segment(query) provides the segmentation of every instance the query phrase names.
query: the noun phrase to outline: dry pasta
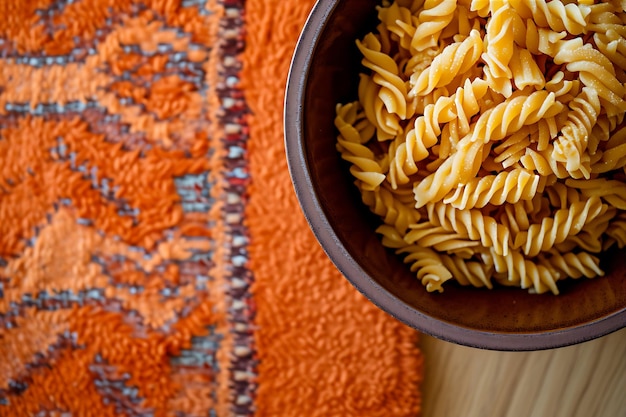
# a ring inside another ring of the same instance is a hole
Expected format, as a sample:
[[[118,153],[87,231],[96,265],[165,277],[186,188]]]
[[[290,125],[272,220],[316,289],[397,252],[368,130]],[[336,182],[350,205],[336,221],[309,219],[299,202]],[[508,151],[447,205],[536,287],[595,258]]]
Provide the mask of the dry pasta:
[[[377,28],[355,43],[362,54],[363,71],[359,76],[358,101],[337,105],[335,124],[338,132],[337,149],[347,163],[364,202],[382,221],[377,230],[384,245],[398,252],[428,291],[443,291],[443,284],[449,281],[476,287],[515,286],[537,293],[559,293],[557,282],[566,278],[592,278],[604,275],[598,254],[612,246],[626,247],[626,13],[621,1],[469,0],[384,0],[379,8]]]

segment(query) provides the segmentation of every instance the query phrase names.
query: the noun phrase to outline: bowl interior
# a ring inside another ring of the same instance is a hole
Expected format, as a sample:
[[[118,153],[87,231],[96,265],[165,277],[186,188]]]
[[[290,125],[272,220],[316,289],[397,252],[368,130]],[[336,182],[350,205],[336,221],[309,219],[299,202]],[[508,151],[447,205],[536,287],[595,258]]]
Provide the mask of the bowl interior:
[[[333,123],[336,103],[355,100],[361,58],[354,42],[375,27],[377,0],[320,0],[310,17],[295,54],[288,88],[286,112],[286,144],[292,178],[303,210],[313,230],[329,256],[349,280],[377,305],[413,327],[440,338],[462,344],[484,348],[508,350],[526,350],[556,347],[591,339],[624,327],[626,320],[626,270],[622,258],[626,253],[617,251],[603,255],[603,266],[608,275],[604,278],[571,280],[559,283],[560,295],[530,295],[525,290],[506,288],[490,290],[447,285],[443,294],[429,294],[398,256],[383,247],[374,231],[379,222],[362,203],[345,164],[335,150],[336,133]]]

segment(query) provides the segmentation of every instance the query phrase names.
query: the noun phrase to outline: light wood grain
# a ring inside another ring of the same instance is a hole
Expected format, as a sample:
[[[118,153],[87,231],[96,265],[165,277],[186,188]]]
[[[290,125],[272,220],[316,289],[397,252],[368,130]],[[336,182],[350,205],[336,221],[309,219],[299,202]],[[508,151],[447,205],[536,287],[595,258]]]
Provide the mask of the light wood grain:
[[[601,338],[574,346],[550,350],[530,352],[501,352],[476,349],[456,345],[422,335],[422,347],[426,362],[424,389],[423,417],[626,417],[626,329]]]

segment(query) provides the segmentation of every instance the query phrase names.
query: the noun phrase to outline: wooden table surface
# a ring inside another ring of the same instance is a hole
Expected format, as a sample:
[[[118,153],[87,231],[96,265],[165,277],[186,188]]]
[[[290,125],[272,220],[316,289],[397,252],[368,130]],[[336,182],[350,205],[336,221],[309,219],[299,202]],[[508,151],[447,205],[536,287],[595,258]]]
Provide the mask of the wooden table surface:
[[[425,377],[423,388],[423,417],[626,417],[626,328],[598,339],[577,345],[551,350],[528,352],[506,352],[488,351],[460,346],[425,336],[421,340],[426,362]]]

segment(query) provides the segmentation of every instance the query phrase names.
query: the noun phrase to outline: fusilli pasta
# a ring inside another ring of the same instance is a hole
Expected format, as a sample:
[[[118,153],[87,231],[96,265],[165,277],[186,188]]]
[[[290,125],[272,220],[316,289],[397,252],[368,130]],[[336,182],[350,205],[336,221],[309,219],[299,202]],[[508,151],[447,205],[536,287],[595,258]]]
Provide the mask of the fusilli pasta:
[[[383,222],[377,229],[383,244],[400,254],[428,291],[443,291],[443,284],[449,281],[477,287],[516,286],[537,293],[558,293],[557,281],[567,278],[592,278],[604,275],[599,254],[613,246],[626,247],[626,11],[621,2],[522,0],[381,0],[376,29],[355,43],[363,56],[357,101],[336,107],[337,149],[346,161],[364,202]]]

